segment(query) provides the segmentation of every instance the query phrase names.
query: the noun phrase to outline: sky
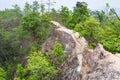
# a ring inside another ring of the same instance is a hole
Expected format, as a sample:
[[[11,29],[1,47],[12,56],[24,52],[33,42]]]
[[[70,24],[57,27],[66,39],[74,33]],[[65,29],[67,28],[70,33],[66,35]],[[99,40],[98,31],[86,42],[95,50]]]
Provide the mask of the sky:
[[[110,4],[110,6],[118,10],[120,10],[120,0],[55,0],[51,0],[51,2],[57,2],[55,4],[50,7],[53,7],[57,9],[61,9],[60,8],[63,4],[63,6],[67,6],[67,7],[72,10],[75,5],[77,1],[81,1],[80,2],[82,1],[87,2],[88,6],[89,9],[94,10],[101,10],[105,8],[105,4],[108,3]],[[0,2],[0,10],[4,10],[6,8],[12,8],[12,5],[18,4],[22,9],[24,6],[24,4],[26,1],[31,4],[33,4],[31,3],[35,0],[2,0]],[[47,0],[41,0],[44,2],[42,3],[46,3],[49,1]],[[40,0],[36,0],[40,3],[42,1]]]

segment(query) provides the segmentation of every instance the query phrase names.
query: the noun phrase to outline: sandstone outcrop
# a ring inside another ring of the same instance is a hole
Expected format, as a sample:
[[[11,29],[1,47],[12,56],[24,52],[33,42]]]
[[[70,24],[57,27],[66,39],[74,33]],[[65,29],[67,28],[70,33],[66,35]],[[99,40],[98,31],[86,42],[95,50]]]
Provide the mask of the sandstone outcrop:
[[[68,57],[60,67],[60,76],[58,80],[120,80],[120,56],[118,55],[114,55],[111,53],[105,50],[101,44],[98,44],[95,49],[89,49],[87,48],[88,44],[86,40],[83,38],[79,38],[79,34],[78,33],[73,31],[74,30],[67,29],[66,27],[62,26],[57,22],[53,21],[50,22],[55,26],[56,26],[55,30],[52,31],[50,36],[41,47],[42,49],[41,48],[42,53],[50,52],[52,50],[53,46],[56,41],[62,44],[63,49],[64,51],[68,56]]]
[[[109,52],[104,49],[102,45],[98,44],[94,50],[90,50],[88,49],[84,50],[83,55],[83,59],[84,61],[82,62],[83,64],[81,72],[81,80],[120,80],[120,57],[117,56],[112,54],[112,53]]]

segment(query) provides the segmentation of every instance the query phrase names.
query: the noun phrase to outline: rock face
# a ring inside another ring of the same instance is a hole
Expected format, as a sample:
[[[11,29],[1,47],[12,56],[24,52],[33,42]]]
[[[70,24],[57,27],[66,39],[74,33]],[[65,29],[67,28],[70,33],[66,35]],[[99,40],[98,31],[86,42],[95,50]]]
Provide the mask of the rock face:
[[[118,55],[114,55],[109,52],[105,50],[104,49],[102,45],[98,44],[95,49],[88,49],[87,46],[88,43],[87,42],[84,38],[79,38],[79,34],[78,33],[68,29],[63,26],[62,26],[58,23],[54,21],[51,21],[51,22],[55,27],[56,25],[56,29],[53,31],[52,32],[50,36],[41,47],[43,48],[41,49],[42,53],[45,53],[51,51],[55,42],[57,41],[57,42],[61,43],[64,51],[68,56],[68,57],[60,67],[60,76],[55,80],[120,80],[120,56]]]
[[[83,56],[84,59],[82,68],[81,73],[82,77],[80,78],[83,80],[120,80],[120,58],[118,56],[114,55],[109,52],[105,50],[104,49],[102,45],[98,44],[94,50],[87,50],[89,49],[84,50],[83,54],[84,58]]]

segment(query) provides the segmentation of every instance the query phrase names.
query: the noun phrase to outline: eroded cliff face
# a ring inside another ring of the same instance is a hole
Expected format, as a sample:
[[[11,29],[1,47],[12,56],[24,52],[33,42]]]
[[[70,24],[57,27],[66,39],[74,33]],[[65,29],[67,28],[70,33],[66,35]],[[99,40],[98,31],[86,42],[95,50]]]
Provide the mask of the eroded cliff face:
[[[88,44],[86,40],[83,38],[79,38],[79,34],[78,33],[68,29],[63,26],[62,26],[58,23],[54,21],[51,21],[52,24],[56,27],[54,31],[52,31],[50,36],[41,47],[42,47],[41,52],[42,50],[42,53],[50,52],[52,50],[53,46],[56,41],[62,44],[63,49],[64,51],[68,56],[68,57],[60,67],[60,73],[59,71],[60,76],[58,80],[120,80],[120,59],[119,55],[114,55],[109,52],[105,50],[104,49],[102,45],[98,44],[95,49],[89,49],[87,48]]]

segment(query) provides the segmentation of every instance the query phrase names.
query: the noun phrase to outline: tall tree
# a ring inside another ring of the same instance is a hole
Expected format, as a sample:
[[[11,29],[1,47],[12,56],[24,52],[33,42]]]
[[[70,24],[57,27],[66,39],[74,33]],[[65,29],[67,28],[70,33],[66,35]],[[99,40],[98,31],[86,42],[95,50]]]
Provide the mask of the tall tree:
[[[103,10],[101,11],[95,10],[97,11],[92,11],[91,14],[92,16],[98,20],[99,20],[99,21],[101,25],[105,25],[105,22],[107,18],[104,11]]]
[[[72,20],[68,23],[72,23],[72,24],[68,26],[72,26],[71,27],[73,30],[74,28],[77,23],[84,22],[89,16],[89,11],[87,7],[87,3],[83,2],[77,2],[76,5],[76,7],[74,7],[74,11],[72,16]]]
[[[35,0],[32,5],[33,12],[39,12],[40,6],[40,5],[37,0]]]
[[[88,16],[89,18],[89,10],[87,8],[87,3],[83,2],[77,2],[76,5],[76,7],[74,7],[73,20],[75,20],[75,23],[77,23],[85,21],[87,18]]]
[[[40,23],[40,18],[39,13],[35,12],[33,12],[28,15],[24,16],[22,22],[22,26],[24,30],[29,32],[34,38],[35,36],[36,30],[38,27]]]
[[[74,6],[74,10],[76,10],[83,7],[87,7],[88,4],[85,2],[77,2],[75,8]]]
[[[22,14],[21,8],[16,4],[14,5],[13,6],[14,10],[13,8],[13,14],[15,18],[19,18],[17,17],[21,18]]]
[[[42,15],[43,14],[45,10],[45,5],[41,4],[40,7]]]
[[[26,1],[24,8],[24,14],[26,15],[32,12],[32,5],[31,5],[27,2]]]
[[[61,19],[60,17],[62,23],[66,26],[68,25],[66,25],[68,20],[69,20],[70,16],[70,12],[68,8],[63,6],[62,6],[60,11],[60,15]]]

